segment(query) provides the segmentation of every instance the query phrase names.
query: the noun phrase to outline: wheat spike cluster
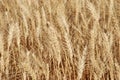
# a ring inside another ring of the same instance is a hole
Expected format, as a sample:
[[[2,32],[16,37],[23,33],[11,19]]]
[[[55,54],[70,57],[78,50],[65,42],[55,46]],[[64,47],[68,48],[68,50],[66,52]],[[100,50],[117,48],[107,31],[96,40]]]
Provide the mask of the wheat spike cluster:
[[[0,0],[0,80],[120,80],[120,0]]]

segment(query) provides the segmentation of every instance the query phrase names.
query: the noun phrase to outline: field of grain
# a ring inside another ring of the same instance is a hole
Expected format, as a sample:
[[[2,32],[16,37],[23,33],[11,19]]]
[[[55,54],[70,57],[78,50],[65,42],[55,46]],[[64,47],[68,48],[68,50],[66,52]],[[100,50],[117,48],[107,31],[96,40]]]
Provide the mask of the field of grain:
[[[120,80],[120,0],[0,0],[0,80]]]

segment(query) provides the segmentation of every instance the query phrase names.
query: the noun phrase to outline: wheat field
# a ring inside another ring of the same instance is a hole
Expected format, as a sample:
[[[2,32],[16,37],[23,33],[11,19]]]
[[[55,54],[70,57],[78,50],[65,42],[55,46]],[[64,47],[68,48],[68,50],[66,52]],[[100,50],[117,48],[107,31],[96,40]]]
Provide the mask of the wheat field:
[[[0,80],[120,80],[120,0],[0,0]]]

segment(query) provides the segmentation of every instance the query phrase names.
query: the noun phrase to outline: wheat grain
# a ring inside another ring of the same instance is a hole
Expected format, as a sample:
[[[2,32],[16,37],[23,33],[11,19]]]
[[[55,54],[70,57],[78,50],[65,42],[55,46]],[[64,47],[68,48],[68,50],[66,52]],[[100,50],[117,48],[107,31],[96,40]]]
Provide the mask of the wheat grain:
[[[120,11],[119,7],[120,1],[118,0],[10,0],[0,0],[0,80],[89,80],[120,80],[120,34]]]

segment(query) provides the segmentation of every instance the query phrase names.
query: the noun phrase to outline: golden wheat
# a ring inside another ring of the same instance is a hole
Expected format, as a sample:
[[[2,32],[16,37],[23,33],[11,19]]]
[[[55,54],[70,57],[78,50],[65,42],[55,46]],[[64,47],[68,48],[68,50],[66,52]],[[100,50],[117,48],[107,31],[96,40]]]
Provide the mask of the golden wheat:
[[[0,80],[120,80],[120,0],[0,0]]]

